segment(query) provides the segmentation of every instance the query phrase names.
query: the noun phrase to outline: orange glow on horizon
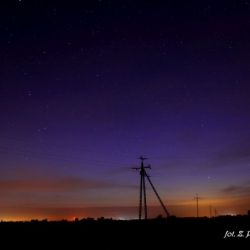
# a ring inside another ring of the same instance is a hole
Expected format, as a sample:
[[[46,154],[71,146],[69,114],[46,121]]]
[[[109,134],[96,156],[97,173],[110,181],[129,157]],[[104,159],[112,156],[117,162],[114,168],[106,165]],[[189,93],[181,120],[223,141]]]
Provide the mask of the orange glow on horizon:
[[[16,208],[8,209],[0,207],[0,221],[12,221],[49,220],[47,221],[64,220],[73,221],[77,218],[80,220],[84,218],[99,218],[101,217],[117,219],[121,218],[130,219],[138,218],[138,206],[130,206],[126,207],[122,206],[118,207],[93,207],[71,208],[67,207],[55,208],[30,208]],[[200,217],[206,216],[208,217],[217,215],[246,214],[249,209],[249,203],[247,199],[227,198],[221,199],[216,198],[216,199],[199,200],[199,213]],[[196,205],[195,200],[183,200],[175,204],[167,205],[171,215],[174,215],[178,217],[196,217]],[[164,212],[160,206],[148,206],[148,213],[150,218],[154,218],[161,214],[164,216]]]

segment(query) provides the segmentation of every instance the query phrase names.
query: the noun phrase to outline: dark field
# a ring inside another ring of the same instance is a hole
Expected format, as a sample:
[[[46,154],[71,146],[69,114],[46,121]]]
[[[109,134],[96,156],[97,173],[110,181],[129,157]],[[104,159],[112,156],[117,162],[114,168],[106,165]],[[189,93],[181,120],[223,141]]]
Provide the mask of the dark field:
[[[42,221],[20,222],[0,222],[1,238],[2,245],[8,244],[8,248],[4,249],[11,249],[12,246],[27,247],[35,249],[42,247],[47,250],[54,246],[54,249],[60,249],[66,246],[66,249],[86,249],[107,248],[121,249],[125,248],[134,249],[135,246],[140,249],[143,247],[152,247],[152,249],[172,249],[167,246],[170,245],[194,244],[194,248],[197,242],[201,242],[204,244],[209,244],[217,242],[225,243],[250,244],[250,216],[237,216],[233,217],[218,217],[209,219],[207,218],[179,218],[157,219],[145,221],[120,221],[105,219],[100,219],[96,220],[88,219],[72,222],[63,221],[53,222]],[[234,236],[224,238],[226,231],[234,232]]]

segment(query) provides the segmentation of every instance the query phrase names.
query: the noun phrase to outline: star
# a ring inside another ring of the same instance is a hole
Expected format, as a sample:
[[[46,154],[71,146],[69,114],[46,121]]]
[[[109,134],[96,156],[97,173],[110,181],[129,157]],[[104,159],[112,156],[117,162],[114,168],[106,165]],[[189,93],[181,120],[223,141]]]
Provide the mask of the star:
[[[29,90],[27,92],[26,90],[26,95],[30,97],[32,96],[32,92],[33,91]]]

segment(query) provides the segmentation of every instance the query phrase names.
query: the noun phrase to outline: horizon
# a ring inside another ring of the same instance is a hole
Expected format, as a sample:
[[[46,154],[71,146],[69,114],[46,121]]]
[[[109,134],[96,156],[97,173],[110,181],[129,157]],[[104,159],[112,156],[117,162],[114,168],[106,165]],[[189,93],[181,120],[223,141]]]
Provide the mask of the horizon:
[[[2,217],[1,215],[0,221],[24,221],[39,220],[58,221],[63,220],[74,221],[76,218],[81,219],[91,218],[96,219],[104,217],[105,219],[111,218],[117,220],[129,220],[138,219],[138,206],[118,206],[114,207],[110,206],[104,207],[38,207],[32,207],[19,209],[7,208],[5,212],[2,212]],[[225,206],[218,206],[214,207],[210,210],[211,203],[207,202],[204,204],[199,204],[199,218],[207,217],[208,218],[212,218],[222,216],[240,216],[248,215],[248,210],[244,210],[244,207],[240,206],[238,209],[234,207]],[[187,206],[185,205],[172,205],[168,206],[169,212],[176,211],[176,213],[170,213],[170,216],[181,218],[197,218],[196,212],[196,204]],[[148,206],[148,218],[151,219],[157,218],[159,216],[165,217],[164,212],[160,206],[154,206],[150,205],[152,206]]]
[[[99,216],[91,217],[87,216],[81,217],[73,217],[63,218],[65,217],[57,218],[52,218],[48,219],[47,217],[37,217],[31,218],[27,217],[21,218],[12,218],[0,220],[0,223],[11,222],[60,222],[64,221],[69,222],[75,222],[87,220],[92,220],[96,221],[103,220],[126,221],[143,221],[148,220],[167,219],[171,218],[184,219],[192,219],[201,220],[205,218],[208,219],[213,219],[227,217],[249,217],[249,213],[241,214],[234,214],[227,213],[223,214],[220,214],[215,216],[211,216],[211,217],[206,215],[197,217],[198,216],[179,216],[171,215],[167,217],[162,216],[162,214],[158,214],[157,216],[151,216],[146,219],[139,219],[138,216],[131,217],[129,216],[125,217],[115,216]]]

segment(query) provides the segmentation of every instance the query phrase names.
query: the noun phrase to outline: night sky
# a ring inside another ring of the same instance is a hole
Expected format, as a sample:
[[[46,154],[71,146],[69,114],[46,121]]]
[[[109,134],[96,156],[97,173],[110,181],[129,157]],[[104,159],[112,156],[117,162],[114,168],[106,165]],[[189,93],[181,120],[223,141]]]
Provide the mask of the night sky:
[[[118,1],[105,0],[79,1],[6,0],[0,2],[0,220],[17,220],[37,218],[60,219],[72,219],[76,217],[95,217],[134,218],[138,216],[137,208],[139,200],[139,174],[130,168],[140,165],[138,158],[141,154],[149,158],[146,163],[151,165],[150,176],[170,213],[179,216],[196,216],[195,198],[196,192],[200,197],[200,216],[209,216],[209,205],[216,214],[246,214],[250,206],[249,198],[250,194],[250,1]],[[157,208],[158,202],[149,188],[149,215],[154,216],[163,212]]]

